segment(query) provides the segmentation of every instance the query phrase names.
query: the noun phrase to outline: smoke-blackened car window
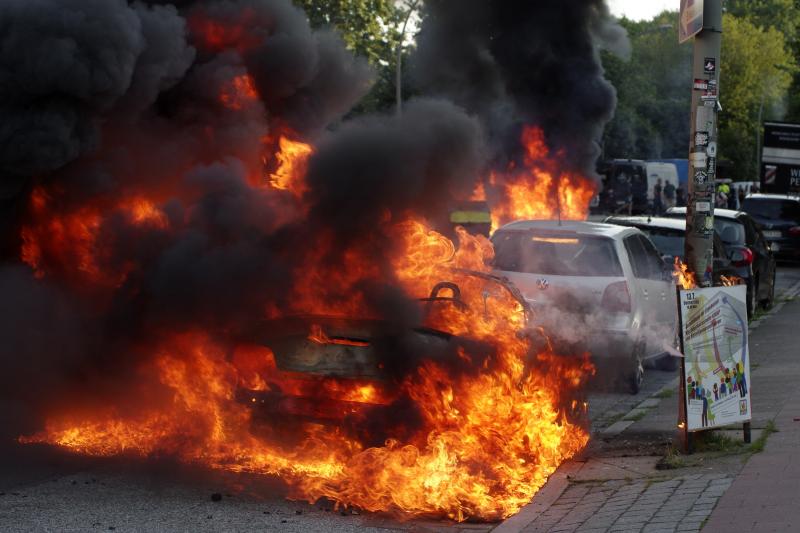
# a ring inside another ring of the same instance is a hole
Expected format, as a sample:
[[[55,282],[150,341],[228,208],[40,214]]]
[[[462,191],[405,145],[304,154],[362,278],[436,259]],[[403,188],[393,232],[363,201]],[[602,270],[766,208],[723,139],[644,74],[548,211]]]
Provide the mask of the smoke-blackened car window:
[[[569,276],[622,277],[622,270],[612,240],[606,238],[573,234],[529,231],[499,231],[493,238],[495,250],[495,267],[501,271]]]
[[[755,216],[773,220],[793,220],[800,219],[800,203],[790,200],[785,200],[766,198],[749,198],[744,201],[743,210],[750,214]]]

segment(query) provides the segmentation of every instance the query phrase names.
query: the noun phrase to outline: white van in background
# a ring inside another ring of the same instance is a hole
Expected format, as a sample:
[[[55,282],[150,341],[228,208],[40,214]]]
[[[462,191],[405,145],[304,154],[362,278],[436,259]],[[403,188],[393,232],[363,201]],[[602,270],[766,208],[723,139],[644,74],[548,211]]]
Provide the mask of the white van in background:
[[[646,162],[648,189],[647,193],[648,201],[652,202],[654,198],[653,188],[660,177],[662,184],[662,188],[667,182],[671,182],[676,189],[679,187],[679,180],[677,168],[674,163],[656,162]]]

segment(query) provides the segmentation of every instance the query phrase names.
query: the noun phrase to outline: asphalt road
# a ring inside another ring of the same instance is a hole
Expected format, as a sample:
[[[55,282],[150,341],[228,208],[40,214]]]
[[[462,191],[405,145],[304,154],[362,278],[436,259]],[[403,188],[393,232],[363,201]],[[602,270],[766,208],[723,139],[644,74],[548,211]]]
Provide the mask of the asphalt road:
[[[493,524],[455,524],[445,521],[399,521],[385,515],[341,513],[328,503],[307,504],[285,500],[285,488],[276,480],[260,477],[208,471],[177,464],[165,459],[153,461],[109,459],[104,460],[74,456],[42,446],[12,447],[0,450],[0,531],[303,531],[391,531],[404,530],[427,531],[489,531]],[[670,381],[675,373],[647,370],[643,390],[637,395],[622,393],[596,393],[590,395],[590,418],[595,430],[614,420]],[[778,298],[789,288],[800,282],[800,265],[779,265]],[[212,493],[221,493],[221,501],[212,501]]]

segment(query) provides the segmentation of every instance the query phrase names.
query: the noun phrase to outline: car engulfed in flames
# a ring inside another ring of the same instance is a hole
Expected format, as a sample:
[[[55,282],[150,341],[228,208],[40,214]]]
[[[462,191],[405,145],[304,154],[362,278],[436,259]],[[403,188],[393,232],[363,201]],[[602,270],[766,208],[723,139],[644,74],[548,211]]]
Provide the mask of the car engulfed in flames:
[[[91,455],[175,456],[184,461],[237,472],[277,475],[289,485],[289,497],[313,502],[325,496],[341,505],[402,514],[444,516],[457,520],[496,520],[512,515],[527,503],[561,463],[585,447],[589,437],[583,421],[586,408],[580,390],[593,371],[586,355],[556,355],[543,332],[526,327],[529,310],[517,291],[503,279],[464,268],[484,262],[487,243],[462,231],[459,249],[449,248],[447,239],[419,223],[398,224],[408,246],[397,258],[396,269],[406,290],[420,297],[402,320],[326,313],[275,317],[227,334],[224,342],[202,331],[174,335],[161,345],[157,356],[139,369],[140,381],[124,397],[137,405],[91,406],[51,418],[42,432],[20,439],[24,442],[46,442]]]
[[[282,90],[259,94],[277,82],[241,60],[279,52],[262,44],[283,19],[270,16],[265,1],[237,11],[235,2],[222,2],[212,9],[192,9],[186,23],[201,62],[186,82],[197,93],[181,108],[181,86],[159,103],[181,122],[167,134],[149,122],[132,139],[105,121],[107,151],[92,156],[107,163],[114,184],[98,187],[93,172],[80,195],[57,180],[34,181],[19,232],[19,256],[37,283],[55,285],[90,315],[85,321],[103,334],[87,343],[88,359],[125,360],[116,374],[99,365],[76,369],[78,385],[46,407],[42,430],[19,437],[21,443],[43,443],[94,456],[170,457],[199,467],[278,477],[286,484],[289,498],[313,502],[325,497],[340,505],[408,517],[431,516],[488,521],[509,517],[527,504],[559,465],[583,449],[589,440],[583,387],[594,371],[587,353],[558,353],[543,330],[530,325],[530,308],[511,284],[491,274],[492,245],[488,239],[455,227],[453,243],[433,212],[472,192],[490,208],[494,227],[520,218],[585,219],[596,185],[545,143],[545,130],[534,124],[519,125],[519,152],[501,169],[473,170],[481,146],[461,137],[473,120],[425,102],[409,106],[395,119],[311,134],[290,121],[328,109],[313,100],[314,89],[330,85],[328,69],[284,99]],[[373,169],[372,144],[359,147],[355,162],[338,160],[343,136],[362,128],[360,144],[377,136],[395,152],[413,163],[395,177],[383,163]],[[467,164],[449,153],[463,142]],[[276,113],[293,102],[303,113]],[[430,128],[414,124],[415,116],[431,121]],[[397,131],[414,133],[398,145]],[[345,113],[332,111],[323,126]],[[306,54],[324,62],[330,54]],[[280,48],[290,48],[279,30]],[[372,192],[362,201],[358,188]],[[211,57],[233,62],[220,66]],[[182,157],[167,157],[170,147]]]
[[[508,281],[489,274],[465,270],[455,270],[449,273],[453,281],[438,282],[427,298],[420,299],[419,322],[400,324],[385,320],[313,315],[302,315],[264,321],[258,325],[249,343],[270,349],[274,364],[252,381],[240,384],[236,394],[237,400],[253,410],[254,422],[263,424],[265,432],[294,427],[303,422],[335,425],[365,445],[380,445],[388,439],[408,440],[421,418],[403,385],[417,370],[423,359],[421,355],[446,368],[452,376],[466,371],[476,362],[465,357],[478,358],[480,365],[488,364],[496,349],[493,342],[475,340],[449,332],[443,324],[436,324],[435,317],[445,306],[460,314],[471,312],[458,282],[466,281],[472,290],[480,290],[480,299],[471,303],[484,306],[484,312],[488,312],[487,299],[505,297],[516,303],[524,310],[524,327],[531,312],[523,297]],[[536,363],[533,345],[542,346],[547,342],[540,330],[521,328],[516,335],[529,337],[532,342],[524,364],[531,369]],[[581,409],[571,409],[574,423],[580,421]],[[585,405],[581,400],[571,407]]]

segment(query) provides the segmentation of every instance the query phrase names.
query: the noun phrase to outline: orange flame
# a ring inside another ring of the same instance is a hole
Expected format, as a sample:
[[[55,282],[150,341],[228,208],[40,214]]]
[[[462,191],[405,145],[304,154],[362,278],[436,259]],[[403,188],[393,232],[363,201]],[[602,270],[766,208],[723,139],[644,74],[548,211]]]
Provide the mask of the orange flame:
[[[721,275],[720,278],[723,286],[734,286],[746,283],[741,277],[735,276],[729,276]]]
[[[590,438],[575,416],[586,412],[586,403],[576,400],[577,392],[593,370],[584,353],[568,358],[556,356],[549,347],[533,349],[525,309],[510,289],[490,279],[493,249],[488,239],[457,229],[458,245],[411,214],[387,215],[378,233],[393,245],[389,257],[376,257],[376,246],[365,238],[340,251],[329,235],[321,234],[307,246],[305,261],[289,280],[293,297],[285,309],[270,309],[270,319],[303,313],[348,318],[379,318],[360,288],[365,281],[396,286],[425,308],[423,328],[471,341],[457,350],[458,371],[426,353],[418,353],[419,363],[395,381],[360,377],[348,378],[286,369],[277,365],[279,346],[242,344],[229,348],[202,331],[168,333],[141,365],[142,380],[111,405],[104,401],[49,419],[43,432],[19,439],[23,442],[45,442],[90,455],[173,455],[185,461],[231,471],[280,476],[290,488],[290,497],[313,502],[322,497],[370,511],[387,511],[402,515],[441,515],[457,520],[496,520],[512,515],[527,503],[560,464],[583,448]],[[40,275],[70,275],[102,287],[119,286],[130,272],[109,269],[101,241],[105,225],[115,216],[149,231],[169,230],[172,223],[155,198],[137,194],[126,200],[62,211],[42,189],[31,196],[30,220],[23,229],[21,257]],[[526,217],[549,217],[559,204],[565,219],[578,213],[592,187],[585,179],[555,171],[557,162],[548,156],[539,131],[532,128],[525,138],[531,143],[525,169],[514,172],[494,222]],[[312,146],[281,134],[274,159],[279,165],[270,176],[271,189],[287,190],[301,200]],[[389,420],[383,445],[346,425],[400,400],[411,402],[420,421]],[[374,349],[373,343],[336,334],[316,323],[299,336],[310,356],[340,349],[346,355]],[[265,425],[256,412],[278,394],[292,434],[289,445],[282,424]],[[535,188],[526,185],[532,176],[543,179]],[[331,255],[341,258],[336,266],[327,261]],[[135,402],[135,409],[126,408],[125,401]]]
[[[270,184],[274,189],[287,190],[297,197],[302,196],[306,189],[305,182],[305,177],[308,161],[313,153],[313,149],[310,145],[300,141],[292,140],[282,134],[279,138],[279,150],[275,155],[279,166],[270,176]]]
[[[595,193],[596,186],[593,181],[580,175],[562,170],[562,154],[551,154],[544,137],[544,133],[539,127],[526,127],[523,131],[521,141],[525,149],[524,166],[516,169],[512,164],[502,175],[493,172],[489,180],[490,184],[499,188],[500,200],[492,205],[492,230],[496,229],[504,224],[517,220],[527,219],[568,220],[585,220],[588,214],[590,202]]]
[[[225,83],[222,88],[219,97],[220,102],[226,107],[233,110],[240,110],[258,100],[259,96],[253,78],[248,74],[242,74]]]
[[[461,350],[461,364],[474,370],[457,374],[428,358],[391,393],[378,382],[324,378],[277,370],[271,350],[261,347],[227,358],[225,351],[204,333],[175,335],[143,369],[164,392],[146,396],[166,399],[132,417],[106,408],[77,416],[51,419],[42,433],[20,439],[24,442],[47,442],[86,454],[107,456],[125,453],[146,456],[167,453],[216,468],[281,476],[291,488],[291,497],[313,501],[323,497],[371,511],[444,515],[459,521],[469,518],[496,520],[513,514],[529,501],[559,464],[584,448],[589,434],[570,418],[571,394],[592,372],[585,358],[560,358],[547,351],[532,353],[528,338],[517,334],[526,322],[520,302],[502,289],[487,292],[484,278],[457,275],[451,268],[477,267],[487,272],[484,262],[491,249],[486,239],[459,232],[459,248],[418,221],[408,220],[391,226],[401,244],[392,261],[399,282],[409,294],[428,295],[433,282],[445,279],[458,281],[463,307],[445,303],[427,319],[427,326],[493,344],[496,348],[490,358]],[[382,446],[368,447],[335,424],[299,423],[299,441],[288,447],[253,430],[253,415],[247,404],[259,405],[258,392],[275,386],[292,395],[291,409],[312,409],[324,418],[356,416],[360,405],[385,405],[398,394],[412,399],[423,420],[422,426],[402,439],[392,437]],[[330,342],[322,327],[311,329],[311,342]],[[237,387],[251,387],[253,394],[244,403],[236,401]]]
[[[680,258],[676,257],[672,274],[679,286],[685,290],[697,288],[696,278],[694,273],[689,270],[688,266],[680,260]]]

